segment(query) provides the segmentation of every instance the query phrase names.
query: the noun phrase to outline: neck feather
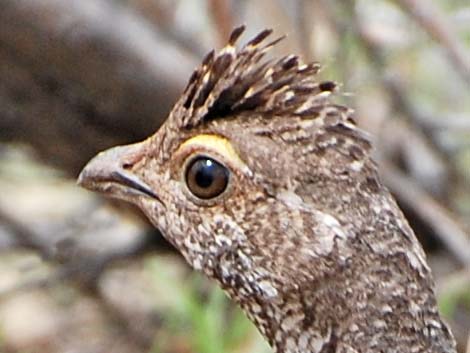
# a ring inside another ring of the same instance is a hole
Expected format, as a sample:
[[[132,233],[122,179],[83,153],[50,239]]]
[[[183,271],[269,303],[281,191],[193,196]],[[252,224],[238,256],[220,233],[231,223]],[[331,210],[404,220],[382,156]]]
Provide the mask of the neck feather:
[[[408,225],[396,215],[385,223],[378,217],[358,232],[349,236],[346,227],[341,237],[334,232],[327,233],[334,237],[333,243],[323,240],[322,252],[318,253],[319,243],[312,244],[311,239],[318,241],[319,235],[296,239],[283,239],[282,247],[272,243],[235,246],[220,255],[217,267],[212,269],[210,275],[216,278],[233,299],[237,301],[277,353],[381,352],[419,352],[448,353],[455,352],[455,342],[445,323],[441,319],[437,310],[432,278],[421,248]],[[337,224],[328,217],[322,216],[332,228]],[[314,225],[308,224],[311,229],[319,229]],[[389,233],[384,232],[386,226]]]

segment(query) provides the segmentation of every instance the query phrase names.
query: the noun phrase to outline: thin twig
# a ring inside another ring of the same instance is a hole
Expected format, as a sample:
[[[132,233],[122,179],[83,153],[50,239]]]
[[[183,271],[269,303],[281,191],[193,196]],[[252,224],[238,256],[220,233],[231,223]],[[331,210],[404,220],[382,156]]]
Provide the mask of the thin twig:
[[[432,1],[414,0],[395,0],[406,12],[410,14],[423,29],[437,42],[444,48],[455,69],[470,86],[470,52],[466,52],[465,48],[461,44],[457,39],[456,35],[452,31],[448,22],[445,17],[433,3]]]

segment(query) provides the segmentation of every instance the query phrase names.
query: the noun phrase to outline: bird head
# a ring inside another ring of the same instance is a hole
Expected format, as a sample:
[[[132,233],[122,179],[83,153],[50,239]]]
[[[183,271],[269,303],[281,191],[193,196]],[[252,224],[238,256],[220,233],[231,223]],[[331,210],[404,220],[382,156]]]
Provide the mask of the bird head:
[[[351,110],[332,102],[329,98],[337,86],[331,81],[317,81],[318,63],[303,64],[297,56],[266,58],[266,52],[279,41],[266,42],[271,30],[263,31],[238,50],[235,45],[244,28],[234,29],[226,47],[217,53],[211,51],[192,75],[186,88],[165,122],[154,135],[139,143],[112,148],[97,155],[80,173],[79,185],[136,204],[194,268],[217,280],[228,293],[239,303],[268,339],[280,351],[294,351],[292,347],[325,347],[349,329],[351,318],[367,316],[368,297],[378,296],[373,305],[382,305],[380,311],[394,306],[373,282],[391,282],[390,275],[398,275],[393,281],[395,286],[406,286],[411,277],[422,276],[423,286],[420,296],[430,295],[428,272],[422,251],[392,198],[379,181],[375,165],[370,157],[370,143],[365,133],[355,126]]]

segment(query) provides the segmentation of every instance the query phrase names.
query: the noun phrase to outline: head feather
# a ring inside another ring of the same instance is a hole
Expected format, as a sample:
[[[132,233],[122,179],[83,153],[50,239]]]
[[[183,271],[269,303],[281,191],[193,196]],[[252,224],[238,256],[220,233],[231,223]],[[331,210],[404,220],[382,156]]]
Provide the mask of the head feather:
[[[266,44],[266,39],[272,34],[272,30],[263,30],[240,49],[236,49],[237,42],[246,27],[240,26],[233,31],[226,46],[217,53],[211,51],[204,59],[201,65],[194,71],[182,96],[173,110],[170,118],[175,120],[179,128],[192,128],[205,122],[249,111],[265,117],[282,115],[317,118],[323,118],[325,108],[336,111],[341,122],[350,123],[352,110],[331,103],[328,98],[336,88],[336,83],[329,81],[319,82],[314,78],[321,66],[315,62],[307,64],[302,63],[298,56],[290,55],[275,59],[265,59],[266,53],[284,37],[280,37]]]

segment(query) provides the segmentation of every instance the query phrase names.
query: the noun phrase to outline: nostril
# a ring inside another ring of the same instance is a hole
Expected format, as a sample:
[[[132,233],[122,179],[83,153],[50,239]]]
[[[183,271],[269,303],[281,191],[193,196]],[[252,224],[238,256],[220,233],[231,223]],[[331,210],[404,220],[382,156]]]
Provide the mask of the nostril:
[[[133,164],[134,163],[128,162],[126,162],[122,164],[122,168],[126,170],[132,168]]]

